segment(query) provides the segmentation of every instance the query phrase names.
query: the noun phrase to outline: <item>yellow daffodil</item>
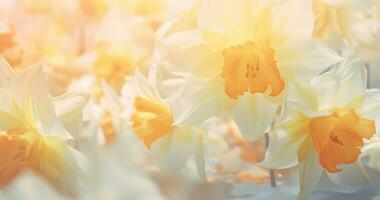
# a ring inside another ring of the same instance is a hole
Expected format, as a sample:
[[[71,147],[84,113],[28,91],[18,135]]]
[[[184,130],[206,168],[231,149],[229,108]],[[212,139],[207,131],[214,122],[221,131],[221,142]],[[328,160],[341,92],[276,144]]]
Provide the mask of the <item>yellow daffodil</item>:
[[[205,178],[204,153],[205,155],[205,133],[199,128],[192,126],[187,126],[177,123],[175,116],[176,109],[173,106],[173,102],[176,101],[176,97],[166,98],[162,98],[152,82],[148,82],[154,79],[147,80],[138,71],[136,74],[136,80],[138,88],[138,94],[134,101],[134,108],[130,116],[131,126],[134,133],[141,139],[144,144],[160,161],[160,168],[165,172],[175,172],[181,170],[186,164],[189,158],[194,155],[198,171],[202,178]]]
[[[21,72],[15,73],[11,67],[3,60],[1,60],[0,69],[0,96],[1,100],[0,107],[0,186],[6,186],[11,182],[21,173],[26,170],[31,170],[53,183],[57,187],[65,192],[73,192],[81,186],[80,182],[83,175],[82,169],[84,162],[82,155],[68,144],[68,140],[72,138],[66,129],[74,129],[80,122],[72,120],[80,120],[80,114],[78,109],[83,108],[83,103],[80,102],[86,101],[86,96],[81,94],[68,94],[64,96],[53,98],[50,97],[46,84],[43,72],[40,66],[35,66]],[[61,109],[55,109],[56,105]]]
[[[299,171],[300,191],[298,199],[306,199],[320,178],[324,170],[333,183],[348,186],[361,185],[369,181],[366,173],[360,164],[361,149],[370,138],[377,132],[380,114],[379,109],[379,90],[366,90],[367,78],[366,69],[359,59],[342,63],[339,68],[335,68],[311,80],[310,85],[295,84],[291,86],[284,116],[276,126],[271,134],[269,147],[262,165],[269,168],[286,168],[298,165]]]
[[[224,114],[232,115],[242,133],[250,140],[255,140],[262,136],[271,124],[290,82],[295,81],[307,80],[323,71],[328,67],[342,60],[337,54],[311,38],[313,29],[313,18],[311,1],[306,0],[291,0],[276,2],[257,0],[241,0],[237,1],[225,0],[220,1],[212,0],[201,0],[198,6],[197,23],[196,29],[184,30],[172,33],[170,25],[164,25],[159,32],[162,37],[157,43],[157,62],[169,62],[175,67],[170,69],[173,74],[188,77],[188,83],[182,93],[184,99],[192,99],[194,107],[187,110],[182,110],[183,124],[195,124],[210,116]]]

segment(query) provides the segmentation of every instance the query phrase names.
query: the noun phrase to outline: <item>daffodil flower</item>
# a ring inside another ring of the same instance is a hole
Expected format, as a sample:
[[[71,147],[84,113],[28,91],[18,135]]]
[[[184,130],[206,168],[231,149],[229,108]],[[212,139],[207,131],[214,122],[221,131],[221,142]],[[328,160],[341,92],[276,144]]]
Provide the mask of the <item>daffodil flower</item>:
[[[75,93],[53,98],[49,95],[43,72],[40,66],[35,66],[23,71],[17,73],[3,60],[1,60],[0,67],[0,147],[1,154],[0,159],[0,186],[6,186],[21,173],[26,170],[31,170],[40,175],[51,182],[57,187],[65,192],[71,192],[81,186],[80,182],[83,177],[83,169],[85,161],[82,155],[68,144],[68,140],[73,139],[66,129],[74,130],[78,127],[80,119],[80,113],[79,109],[83,108],[83,104],[87,99],[86,95]],[[55,109],[56,105],[61,109]]]
[[[366,42],[371,38],[370,33],[370,13],[372,2],[368,0],[359,1],[353,0],[313,0],[313,11],[315,18],[315,24],[313,33],[314,37],[320,39],[330,47],[337,50],[342,50],[342,47],[346,46],[353,47],[359,43]]]
[[[181,101],[174,96],[170,98],[162,98],[152,82],[148,82],[144,76],[138,72],[136,74],[136,82],[138,94],[134,101],[134,107],[130,119],[133,132],[141,139],[144,144],[153,154],[157,156],[160,162],[160,167],[163,172],[175,172],[184,168],[189,158],[194,155],[197,168],[201,178],[205,178],[205,162],[204,158],[206,137],[204,132],[199,128],[192,126],[187,126],[177,123],[174,112],[173,106],[175,101]],[[154,80],[150,78],[149,81]]]
[[[261,165],[272,169],[286,168],[298,165],[299,171],[300,191],[298,199],[306,199],[317,183],[324,171],[333,183],[345,186],[355,186],[367,183],[369,179],[359,160],[361,156],[361,149],[365,144],[378,130],[379,126],[380,108],[378,103],[380,99],[380,90],[366,89],[367,79],[366,69],[359,59],[343,62],[340,66],[312,79],[309,85],[295,84],[291,86],[284,116],[275,126],[270,136],[270,143],[264,160]]]
[[[133,78],[128,78],[125,83],[121,92],[121,96],[120,97],[113,88],[105,82],[102,82],[102,91],[105,93],[98,104],[90,100],[84,111],[83,123],[81,135],[82,139],[86,138],[86,140],[92,137],[97,138],[97,143],[102,146],[109,146],[120,140],[120,136],[128,136],[126,140],[132,143],[128,146],[138,145],[139,141],[134,135],[130,134],[130,124],[129,117],[132,112],[135,89],[133,82],[132,83]],[[72,86],[78,85],[76,83]]]
[[[170,25],[164,25],[161,30],[156,53],[159,62],[168,62],[177,67],[171,69],[171,73],[188,77],[188,83],[182,91],[183,98],[194,102],[192,108],[179,112],[183,116],[178,116],[183,124],[196,124],[211,116],[227,114],[232,116],[242,133],[250,140],[255,140],[259,138],[266,132],[273,120],[287,90],[288,82],[307,80],[323,71],[328,67],[342,60],[337,54],[311,38],[313,30],[313,17],[311,1],[307,0],[292,0],[277,2],[258,0],[241,0],[237,1],[227,0],[201,0],[198,7],[197,25],[195,29],[186,30],[164,35],[171,30]],[[180,104],[186,103],[181,100]]]

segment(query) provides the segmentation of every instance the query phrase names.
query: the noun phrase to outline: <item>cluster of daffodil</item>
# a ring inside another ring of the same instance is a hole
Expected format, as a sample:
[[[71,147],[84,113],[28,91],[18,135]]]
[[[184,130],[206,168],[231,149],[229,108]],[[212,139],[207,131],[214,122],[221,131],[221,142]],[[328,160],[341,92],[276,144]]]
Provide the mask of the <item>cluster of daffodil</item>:
[[[62,200],[179,199],[265,199],[284,198],[303,200],[311,198],[318,191],[330,200],[332,193],[352,194],[370,190],[363,199],[373,197],[380,193],[376,186],[380,184],[380,96],[378,72],[380,66],[380,0],[64,0],[5,0],[0,3],[0,200],[38,200],[43,199]]]

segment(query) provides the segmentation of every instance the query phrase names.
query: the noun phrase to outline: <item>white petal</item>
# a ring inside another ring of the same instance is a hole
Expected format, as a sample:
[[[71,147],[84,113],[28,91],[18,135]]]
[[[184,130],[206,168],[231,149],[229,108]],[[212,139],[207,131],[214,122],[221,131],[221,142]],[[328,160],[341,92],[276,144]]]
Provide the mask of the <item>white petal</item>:
[[[155,89],[146,77],[138,70],[136,70],[135,75],[134,77],[136,90],[140,96],[145,97],[150,99],[159,100],[160,98],[158,95],[158,94]]]
[[[299,168],[299,173],[300,191],[297,200],[307,200],[310,194],[313,190],[314,188],[317,184],[321,176],[323,170],[319,164],[318,162],[318,158],[317,154],[313,149],[312,153],[310,153],[309,157],[304,160],[304,161],[300,163]]]
[[[120,98],[113,88],[107,83],[104,80],[101,85],[104,93],[104,101],[102,102],[107,109],[113,113],[118,113],[122,111],[123,109],[120,100]]]
[[[280,1],[281,3],[274,4],[273,9],[273,28],[275,32],[284,34],[289,36],[293,36],[304,37],[308,38],[312,37],[313,27],[314,23],[314,19],[311,0],[289,0],[287,1]]]
[[[380,130],[380,90],[378,89],[370,89],[365,92],[364,97],[365,98],[364,102],[360,108],[360,112],[361,116],[366,117],[364,118],[375,120],[377,132],[379,132]]]
[[[367,71],[363,63],[358,59],[354,59],[356,60],[347,61],[341,64],[341,65],[336,73],[340,76],[339,90],[337,94],[337,100],[336,105],[341,107],[345,106],[350,103],[359,96],[364,94],[367,87]]]
[[[176,32],[164,38],[157,42],[155,56],[156,62],[167,62],[176,66],[169,71],[180,73],[181,72],[190,72],[199,66],[202,60],[213,52],[208,46],[206,41],[204,41],[201,32],[198,30],[186,30],[184,31]]]
[[[352,189],[358,188],[356,187],[361,187],[366,184],[370,182],[368,175],[365,170],[358,162],[354,164],[347,165],[343,165],[339,166],[343,169],[341,172],[335,173],[327,173],[328,176],[333,183],[342,186],[355,187]]]
[[[41,66],[34,66],[22,72],[14,74],[8,82],[6,88],[12,95],[15,99],[18,105],[23,105],[23,111],[25,112],[27,120],[39,129],[41,130],[41,134],[55,136],[63,137],[69,139],[73,138],[71,136],[59,121],[56,114],[53,102],[51,98],[47,87],[45,78]]]
[[[332,73],[326,73],[314,78],[311,82],[311,88],[313,89],[317,99],[318,110],[328,110],[334,107],[335,107],[337,96],[337,94],[339,90],[339,81],[328,75]]]
[[[289,104],[292,104],[296,106],[295,108],[297,109],[302,108],[302,111],[308,111],[304,113],[318,112],[318,99],[313,88],[308,84],[303,84],[294,82],[290,82],[288,85],[287,103],[287,107],[284,108],[289,109]]]
[[[184,86],[186,82],[186,80],[185,76],[179,75],[174,72],[172,72],[176,69],[172,70],[167,66],[171,66],[171,64],[163,63],[161,63],[157,65],[151,65],[148,76],[149,82],[153,83],[157,91],[162,98],[166,99],[171,98],[179,94],[179,93]]]
[[[230,0],[203,0],[199,2],[198,15],[198,25],[201,30],[205,30],[208,32],[216,33],[221,35],[226,36],[226,38],[234,40],[235,43],[240,43],[248,41],[252,37],[253,31],[254,17],[263,6],[260,4],[267,4],[266,1],[256,1],[253,4],[252,1],[242,0],[228,1]]]
[[[265,98],[264,94],[245,94],[239,98],[237,105],[233,107],[231,111],[231,115],[238,127],[240,131],[248,140],[253,141],[259,139],[264,135],[271,125],[275,117],[279,104],[272,102]]]
[[[89,96],[87,93],[76,92],[72,92],[53,98],[55,106],[55,109],[57,113],[59,119],[63,125],[71,134],[75,135],[79,134],[79,127],[82,120],[82,114],[84,107],[86,104],[88,100]]]
[[[0,79],[3,78],[12,76],[15,72],[13,69],[5,59],[6,58],[0,57]],[[1,82],[0,84],[1,86]]]
[[[152,152],[158,156],[160,161],[160,167],[163,172],[168,173],[173,173],[177,172],[183,168],[186,164],[189,158],[193,153],[193,139],[191,130],[184,128],[180,127],[176,127],[174,131],[169,135],[163,138],[156,142],[152,146]]]
[[[224,83],[220,76],[206,80],[198,78],[194,76],[189,78],[187,82],[185,87],[183,88],[182,93],[177,102],[173,107],[174,122],[175,124],[190,125],[194,125],[200,123],[209,118],[216,116],[220,116],[226,113],[236,102],[232,100],[227,97],[224,91]]]
[[[66,188],[70,190],[80,191],[84,189],[84,185],[83,185],[85,174],[88,170],[89,168],[89,164],[85,156],[81,153],[75,149],[68,145],[67,145],[64,152],[63,153],[62,157],[60,158],[65,165],[60,169],[61,177],[59,177],[61,180],[64,188]],[[55,169],[49,173],[57,173]],[[44,166],[47,168],[43,170],[48,170],[50,166]],[[46,164],[49,165],[49,163]]]
[[[342,63],[338,69],[334,69],[319,76],[312,79],[311,84],[312,88],[316,89],[316,93],[318,100],[318,105],[319,109],[330,109],[334,107],[343,107],[347,106],[355,101],[359,97],[364,94],[367,86],[366,69],[359,60],[355,60]]]
[[[298,38],[296,39],[290,39],[285,43],[277,48],[276,51],[275,58],[278,62],[279,68],[282,73],[287,79],[294,80],[309,81],[313,77],[319,74],[327,69],[333,65],[341,61],[342,59],[338,54],[326,47],[326,46],[315,40]]]
[[[298,164],[297,153],[298,155],[298,150],[299,146],[303,140],[303,138],[291,138],[283,129],[278,129],[271,132],[269,136],[269,145],[266,151],[265,157],[263,161],[258,165],[271,169],[280,169],[289,168],[294,166]]]

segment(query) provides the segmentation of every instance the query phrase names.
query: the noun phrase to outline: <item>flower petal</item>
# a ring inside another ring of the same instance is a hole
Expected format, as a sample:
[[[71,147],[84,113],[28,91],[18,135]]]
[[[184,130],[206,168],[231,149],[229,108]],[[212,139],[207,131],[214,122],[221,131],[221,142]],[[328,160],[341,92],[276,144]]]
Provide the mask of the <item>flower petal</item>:
[[[299,166],[299,171],[300,191],[297,200],[307,200],[310,194],[313,190],[314,188],[317,184],[321,176],[323,170],[319,164],[318,162],[318,158],[317,153],[313,150],[310,154]]]
[[[314,40],[298,38],[296,39],[290,39],[276,49],[275,59],[277,60],[279,68],[282,74],[289,80],[294,80],[309,81],[313,77],[319,74],[327,69],[333,65],[341,61],[342,59],[338,54],[331,50],[321,43]]]
[[[362,95],[365,93],[367,86],[367,71],[363,63],[358,58],[353,60],[347,60],[346,62],[342,63],[337,72],[341,79],[339,90],[337,95],[337,99],[336,106],[345,106],[353,101],[357,97]]]
[[[370,182],[370,180],[367,173],[363,167],[358,163],[353,163],[355,164],[347,165],[343,165],[339,167],[343,169],[341,172],[337,173],[327,173],[328,176],[333,183],[338,185],[352,187],[360,187]]]
[[[186,78],[184,76],[174,73],[171,69],[171,64],[163,63],[161,63],[157,65],[152,65],[149,72],[148,78],[155,86],[159,94],[162,98],[167,99],[175,96],[178,95],[179,91],[183,88],[186,82]]]
[[[357,60],[347,61],[341,64],[337,70],[332,70],[312,79],[311,84],[312,87],[315,88],[318,100],[319,108],[322,109],[330,109],[333,107],[343,107],[348,105],[354,101],[360,96],[364,94],[367,86],[366,70],[360,61],[356,59]]]
[[[286,133],[281,129],[277,129],[270,133],[268,150],[267,148],[266,152],[265,157],[263,161],[258,165],[271,169],[280,169],[289,168],[297,165],[298,161],[297,156],[299,147],[303,139],[298,139],[292,138]]]
[[[3,78],[12,76],[15,72],[13,69],[5,59],[6,58],[0,57],[0,78]],[[1,81],[0,84],[1,86]]]
[[[167,62],[171,64],[176,67],[171,67],[170,70],[173,73],[179,73],[190,72],[199,66],[199,65],[206,56],[212,54],[212,50],[208,46],[206,41],[202,38],[202,34],[200,30],[194,30],[187,30],[174,33],[168,36],[157,41],[155,56],[155,62]]]
[[[205,30],[207,32],[216,33],[224,36],[229,39],[233,39],[235,43],[241,43],[251,39],[253,31],[254,17],[259,12],[257,11],[263,8],[262,4],[267,4],[266,1],[255,1],[254,5],[252,1],[242,0],[228,1],[230,0],[203,0],[199,2],[198,15],[198,25],[201,30]]]
[[[292,0],[288,1],[278,1],[281,3],[274,4],[273,9],[273,26],[274,32],[280,33],[291,36],[306,37],[308,38],[312,36],[314,20],[314,16],[313,16],[311,0]]]
[[[360,110],[360,114],[364,117],[368,119],[372,119],[375,120],[377,132],[379,132],[380,130],[380,90],[378,89],[370,89],[365,92],[364,97],[365,99],[363,104],[361,105]]]
[[[237,105],[232,108],[231,113],[232,117],[237,125],[240,131],[248,140],[253,141],[258,139],[264,135],[271,125],[275,117],[279,104],[270,101],[262,94],[256,93],[258,94],[246,94],[239,98]]]
[[[218,76],[207,80],[197,78],[194,76],[189,78],[186,84],[181,93],[180,100],[173,106],[172,111],[173,109],[174,122],[175,124],[188,125],[194,125],[200,123],[209,118],[215,116],[220,116],[225,114],[232,106],[236,104],[236,101],[230,100],[226,95],[223,89],[224,82],[221,77]]]
[[[24,71],[15,74],[10,78],[5,87],[12,96],[19,106],[23,104],[23,109],[26,114],[26,120],[41,130],[41,134],[53,136],[57,136],[66,138],[71,139],[72,137],[62,125],[59,121],[56,114],[53,102],[50,96],[48,89],[46,85],[46,81],[41,66],[36,65]]]
[[[72,92],[56,97],[53,98],[56,111],[59,119],[63,125],[71,134],[75,135],[79,134],[79,127],[82,120],[82,111],[88,100],[89,96],[87,93],[75,92]]]
[[[172,133],[165,137],[159,140],[152,145],[152,152],[159,157],[160,165],[161,170],[166,173],[170,173],[177,172],[185,166],[189,158],[193,152],[193,143],[192,130],[180,127],[176,127],[176,129]]]

